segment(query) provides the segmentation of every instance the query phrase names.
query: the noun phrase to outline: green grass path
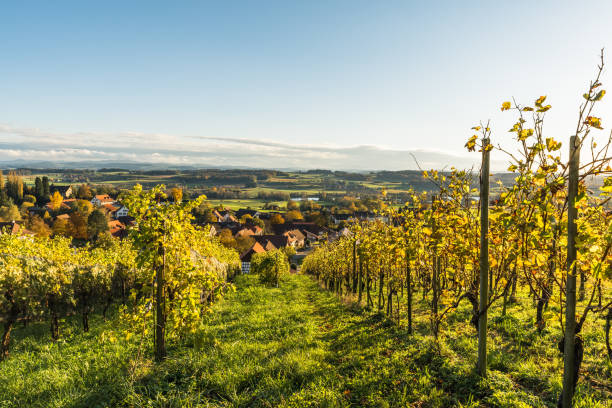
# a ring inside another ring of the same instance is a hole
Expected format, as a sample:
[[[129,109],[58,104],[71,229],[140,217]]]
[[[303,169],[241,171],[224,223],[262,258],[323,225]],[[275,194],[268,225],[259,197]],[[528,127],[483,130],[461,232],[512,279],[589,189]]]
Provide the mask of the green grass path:
[[[333,295],[323,290],[307,275],[289,275],[278,288],[268,288],[258,283],[256,276],[239,276],[236,283],[237,290],[215,306],[194,339],[187,339],[187,347],[170,346],[168,360],[158,365],[151,363],[150,356],[135,364],[136,346],[135,340],[111,342],[100,339],[113,330],[113,322],[103,322],[98,317],[90,334],[79,334],[76,324],[70,337],[64,342],[49,344],[46,327],[30,328],[17,333],[17,344],[11,358],[0,365],[0,407],[278,407],[554,407],[560,384],[560,373],[548,374],[546,370],[557,370],[559,361],[546,357],[548,346],[529,351],[530,358],[517,358],[521,352],[507,345],[535,344],[520,324],[506,320],[492,323],[493,330],[490,355],[491,367],[489,379],[482,381],[473,373],[476,345],[475,331],[466,324],[469,319],[468,310],[459,310],[449,323],[452,327],[443,338],[439,351],[428,334],[428,325],[425,318],[416,321],[416,334],[410,337],[403,328],[390,323],[385,318],[343,304]],[[576,408],[612,406],[606,399],[579,385]]]

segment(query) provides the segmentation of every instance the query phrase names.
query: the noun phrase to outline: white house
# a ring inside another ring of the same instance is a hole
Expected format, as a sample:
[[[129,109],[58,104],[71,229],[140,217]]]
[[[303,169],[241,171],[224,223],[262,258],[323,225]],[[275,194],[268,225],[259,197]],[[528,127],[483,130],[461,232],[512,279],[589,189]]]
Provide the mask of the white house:
[[[102,195],[97,195],[92,198],[91,202],[94,206],[98,207],[104,204],[110,204],[114,203],[114,201],[109,195],[105,194],[100,194]]]
[[[129,212],[129,211],[126,206],[122,206],[116,211],[115,216],[117,218],[124,217],[128,216]]]

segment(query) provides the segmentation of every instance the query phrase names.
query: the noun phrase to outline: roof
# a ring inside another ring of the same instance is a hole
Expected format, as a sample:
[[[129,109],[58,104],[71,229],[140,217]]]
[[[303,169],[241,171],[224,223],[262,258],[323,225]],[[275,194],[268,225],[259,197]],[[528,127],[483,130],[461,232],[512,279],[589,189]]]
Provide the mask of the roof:
[[[264,246],[268,241],[277,248],[287,247],[293,240],[289,237],[285,235],[254,235],[251,237]]]
[[[120,209],[120,207],[117,207],[109,203],[105,204],[103,204],[102,207],[107,209],[108,210],[112,213]]]
[[[241,261],[244,262],[250,262],[253,255],[257,253],[261,253],[266,252],[266,250],[259,242],[255,242],[251,248],[250,248],[242,254],[240,256]]]
[[[295,229],[293,230],[287,231],[284,233],[295,240],[299,241],[303,241],[306,237],[299,229]]]
[[[102,194],[94,196],[94,199],[96,199],[102,202],[110,202],[115,201],[107,194]]]
[[[66,203],[62,201],[60,204],[59,210],[68,210],[72,208]],[[45,205],[45,207],[46,209],[53,210],[53,207],[51,202],[50,202]]]
[[[312,235],[320,235],[327,230],[313,222],[288,222],[290,223],[279,224],[273,225],[274,232],[279,235],[292,230],[301,230],[302,234],[307,235],[306,232],[308,232]]]
[[[112,236],[119,237],[124,235],[125,227],[125,225],[118,220],[113,220],[108,222],[109,231]]]
[[[0,222],[0,233],[2,233],[6,232],[9,234],[13,235],[17,234],[21,230],[21,226],[15,221],[11,221],[9,222]]]
[[[64,194],[69,190],[71,190],[71,186],[69,185],[51,185],[50,188],[50,192],[58,191],[59,192],[62,194]]]
[[[266,252],[267,251],[274,250],[278,248],[270,241],[267,241],[265,245]]]
[[[116,219],[126,226],[134,224],[135,219],[131,216],[121,216]]]
[[[261,235],[263,231],[261,227],[254,225],[248,225],[250,226],[245,226],[239,227],[237,228],[235,234],[234,232],[235,237],[240,237],[256,235]]]

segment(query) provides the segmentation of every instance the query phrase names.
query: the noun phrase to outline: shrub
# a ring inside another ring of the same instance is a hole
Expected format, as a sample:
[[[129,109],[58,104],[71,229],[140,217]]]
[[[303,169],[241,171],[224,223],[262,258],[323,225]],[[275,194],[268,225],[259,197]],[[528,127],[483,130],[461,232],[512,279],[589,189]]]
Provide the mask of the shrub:
[[[288,273],[290,265],[286,254],[281,250],[275,250],[259,253],[254,255],[251,260],[251,271],[260,276],[260,282],[279,287],[278,286],[281,276]]]

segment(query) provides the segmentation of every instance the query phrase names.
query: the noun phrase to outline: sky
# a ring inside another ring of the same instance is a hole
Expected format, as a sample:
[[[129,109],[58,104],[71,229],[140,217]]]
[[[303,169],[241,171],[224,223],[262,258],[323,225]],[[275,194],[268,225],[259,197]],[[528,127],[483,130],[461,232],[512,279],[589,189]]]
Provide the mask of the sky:
[[[507,132],[516,117],[500,110],[501,102],[513,99],[529,105],[542,94],[552,106],[546,117],[546,133],[565,142],[575,128],[581,96],[595,73],[601,47],[612,51],[612,1],[570,1],[433,1],[429,2],[348,0],[308,1],[113,1],[95,2],[59,1],[2,2],[0,12],[0,163],[17,160],[154,162],[208,167],[245,166],[263,168],[318,168],[360,170],[397,170],[417,168],[414,158],[423,168],[468,167],[479,161],[479,153],[468,153],[464,147],[473,125],[490,119],[493,142],[512,149],[511,134]],[[604,99],[597,112],[605,126],[612,121],[612,103]],[[493,153],[493,170],[508,167],[505,155]],[[605,69],[603,77],[604,87],[612,79]]]

